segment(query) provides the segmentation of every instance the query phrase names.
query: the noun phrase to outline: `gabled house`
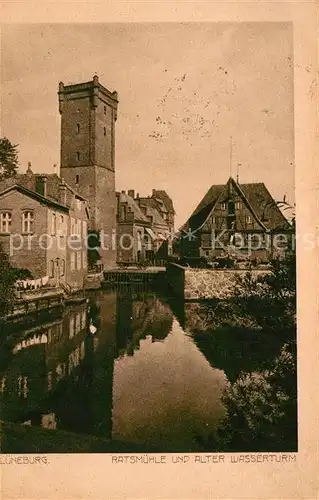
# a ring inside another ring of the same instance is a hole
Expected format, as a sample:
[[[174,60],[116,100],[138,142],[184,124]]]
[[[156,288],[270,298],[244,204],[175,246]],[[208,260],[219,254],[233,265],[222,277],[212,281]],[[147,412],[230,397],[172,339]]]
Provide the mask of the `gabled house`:
[[[240,184],[230,177],[226,185],[213,185],[204,196],[186,223],[181,227],[177,248],[182,258],[203,258],[210,260],[230,254],[239,258],[248,258],[266,260],[272,257],[281,255],[291,248],[292,236],[292,228],[275,201],[263,183]]]
[[[116,193],[117,199],[117,259],[118,263],[123,264],[161,261],[166,259],[171,252],[171,228],[170,224],[171,218],[170,210],[168,210],[162,200],[151,197],[142,198],[135,194],[133,190],[126,192]]]
[[[64,286],[74,289],[82,288],[87,271],[87,230],[89,217],[86,200],[55,174],[33,174],[30,163],[27,172],[0,182],[0,242],[4,250],[8,254],[10,262],[13,267],[29,270],[34,280],[45,278],[49,286]]]

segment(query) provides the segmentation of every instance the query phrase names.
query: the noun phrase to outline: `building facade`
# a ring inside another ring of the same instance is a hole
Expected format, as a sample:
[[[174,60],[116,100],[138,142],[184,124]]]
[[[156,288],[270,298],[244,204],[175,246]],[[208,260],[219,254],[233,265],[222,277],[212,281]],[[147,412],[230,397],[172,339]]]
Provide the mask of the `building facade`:
[[[171,227],[170,223],[174,225],[174,218],[171,223],[169,217],[170,212],[161,200],[156,201],[154,197],[141,198],[137,193],[136,197],[133,189],[126,192],[116,193],[117,199],[117,259],[119,264],[123,264],[165,261],[171,253]]]
[[[29,166],[26,174],[20,174],[13,178],[0,182],[0,242],[4,250],[8,254],[12,267],[29,270],[34,279],[47,278],[49,286],[67,286],[73,289],[82,288],[87,271],[87,232],[89,217],[86,200],[55,174],[34,174]]]
[[[61,177],[82,196],[88,200],[90,219],[89,230],[92,236],[91,241],[96,237],[96,242],[100,241],[97,251],[97,262],[101,263],[104,268],[113,268],[116,264],[116,250],[111,244],[111,235],[116,229],[115,163],[115,124],[117,117],[118,96],[116,92],[111,92],[99,83],[98,77],[94,76],[92,81],[70,85],[59,84],[59,109],[61,116]]]
[[[225,185],[213,185],[206,194],[188,220],[181,229],[177,247],[182,258],[191,259],[201,259],[212,260],[227,255],[231,255],[239,259],[244,258],[266,260],[270,258],[283,256],[291,248],[293,231],[291,226],[279,208],[277,204],[263,183],[240,184],[231,177]]]

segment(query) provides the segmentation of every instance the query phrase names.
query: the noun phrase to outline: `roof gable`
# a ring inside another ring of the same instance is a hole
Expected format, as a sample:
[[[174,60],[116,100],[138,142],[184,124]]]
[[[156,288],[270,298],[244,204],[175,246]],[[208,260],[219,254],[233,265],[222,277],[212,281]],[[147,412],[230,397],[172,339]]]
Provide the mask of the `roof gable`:
[[[190,229],[193,231],[198,230],[203,226],[208,218],[214,210],[219,200],[223,201],[229,199],[230,191],[236,192],[245,204],[261,228],[265,230],[290,230],[290,224],[280,210],[277,204],[267,189],[264,183],[237,184],[234,179],[230,178],[226,185],[213,185],[207,192],[186,223],[182,226],[181,231],[186,231]]]
[[[11,191],[16,190],[31,198],[36,200],[43,204],[45,204],[64,211],[67,212],[69,211],[68,207],[44,197],[36,192],[27,188],[20,184],[14,184],[10,186],[3,190],[1,184],[0,187],[1,191],[0,192],[0,197],[4,196],[5,195]]]

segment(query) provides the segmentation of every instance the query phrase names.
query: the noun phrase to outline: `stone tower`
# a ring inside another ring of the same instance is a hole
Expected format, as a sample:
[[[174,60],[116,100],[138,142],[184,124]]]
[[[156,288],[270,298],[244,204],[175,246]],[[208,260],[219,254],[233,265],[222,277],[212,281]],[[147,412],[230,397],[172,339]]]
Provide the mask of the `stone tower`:
[[[116,252],[111,243],[112,231],[116,230],[115,162],[115,124],[117,117],[118,96],[116,91],[111,92],[99,83],[98,77],[94,76],[92,81],[65,86],[61,81],[59,85],[59,111],[61,115],[61,176],[84,197],[88,200],[90,215],[90,233],[99,233],[101,244],[98,253],[104,268],[114,267],[116,263]]]

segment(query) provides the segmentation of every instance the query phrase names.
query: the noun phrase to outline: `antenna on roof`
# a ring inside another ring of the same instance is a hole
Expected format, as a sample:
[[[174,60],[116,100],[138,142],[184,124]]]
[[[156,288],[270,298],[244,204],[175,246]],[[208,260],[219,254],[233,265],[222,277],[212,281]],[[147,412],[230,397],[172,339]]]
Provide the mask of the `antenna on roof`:
[[[232,136],[230,136],[230,166],[229,164],[230,170],[230,177],[232,177],[232,163],[233,149]]]
[[[241,163],[237,163],[237,172],[236,181],[238,185],[239,183],[239,168],[242,164]]]

